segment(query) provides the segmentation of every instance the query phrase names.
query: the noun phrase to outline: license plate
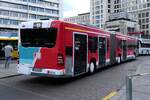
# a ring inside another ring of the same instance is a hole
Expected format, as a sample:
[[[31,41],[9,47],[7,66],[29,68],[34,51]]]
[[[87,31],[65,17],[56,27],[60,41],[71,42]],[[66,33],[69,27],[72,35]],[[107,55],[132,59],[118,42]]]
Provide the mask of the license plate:
[[[40,72],[42,72],[42,69],[37,68],[33,68],[33,71]]]

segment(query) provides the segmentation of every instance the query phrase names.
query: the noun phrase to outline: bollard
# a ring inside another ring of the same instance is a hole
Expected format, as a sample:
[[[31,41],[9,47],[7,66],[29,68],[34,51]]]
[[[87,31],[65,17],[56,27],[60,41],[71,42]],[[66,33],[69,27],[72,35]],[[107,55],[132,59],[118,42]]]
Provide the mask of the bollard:
[[[132,100],[132,77],[130,76],[126,76],[126,100]]]
[[[144,73],[140,74],[137,74],[126,76],[126,100],[132,100],[132,79],[133,77],[144,76],[150,75],[150,73]]]

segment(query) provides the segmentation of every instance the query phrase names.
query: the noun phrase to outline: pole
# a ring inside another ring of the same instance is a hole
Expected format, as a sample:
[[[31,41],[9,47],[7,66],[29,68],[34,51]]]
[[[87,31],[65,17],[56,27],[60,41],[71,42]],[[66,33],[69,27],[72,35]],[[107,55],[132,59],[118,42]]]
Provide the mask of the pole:
[[[126,76],[126,100],[132,100],[132,77],[130,76]]]

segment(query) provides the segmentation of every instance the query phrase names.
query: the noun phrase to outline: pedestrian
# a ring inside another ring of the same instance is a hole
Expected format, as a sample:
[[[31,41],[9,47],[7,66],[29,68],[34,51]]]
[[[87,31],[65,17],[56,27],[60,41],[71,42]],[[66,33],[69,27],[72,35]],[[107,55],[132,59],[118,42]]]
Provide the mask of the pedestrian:
[[[13,48],[11,45],[5,45],[5,47],[3,48],[5,55],[5,68],[9,68],[10,63],[12,58],[12,54]]]

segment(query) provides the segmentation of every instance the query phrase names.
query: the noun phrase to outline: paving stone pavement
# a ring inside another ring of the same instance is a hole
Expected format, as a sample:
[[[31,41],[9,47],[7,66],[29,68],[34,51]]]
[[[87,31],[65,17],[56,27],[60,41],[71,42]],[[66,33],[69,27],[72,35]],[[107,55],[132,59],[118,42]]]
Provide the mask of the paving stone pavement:
[[[0,63],[0,78],[11,77],[12,76],[19,75],[17,72],[17,64],[15,60],[11,61],[11,63],[9,67],[10,68],[5,68],[5,64],[4,66],[5,61],[3,60],[1,60]]]
[[[142,76],[139,76],[133,77],[132,82],[132,95],[133,93],[132,97],[132,100],[150,100],[150,75],[146,75]],[[142,61],[141,64],[137,65],[138,67],[138,68],[135,74],[150,74],[150,61],[146,61],[148,62],[144,62],[144,65]],[[110,100],[126,100],[126,86],[123,86],[121,90],[119,91],[118,91],[117,95],[111,98]]]

